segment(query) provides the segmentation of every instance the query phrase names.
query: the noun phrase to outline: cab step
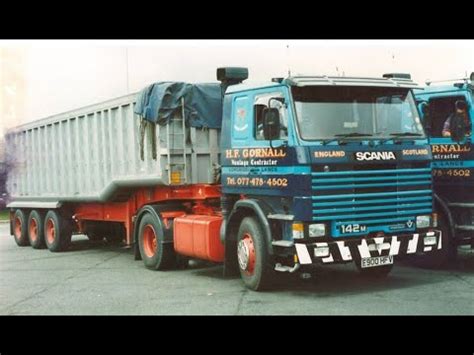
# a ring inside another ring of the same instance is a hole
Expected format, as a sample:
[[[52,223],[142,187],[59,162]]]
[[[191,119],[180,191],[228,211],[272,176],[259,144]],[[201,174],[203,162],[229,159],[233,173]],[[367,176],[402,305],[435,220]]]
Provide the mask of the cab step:
[[[448,206],[453,207],[470,208],[474,208],[474,203],[455,202],[454,202],[450,203],[448,203]]]
[[[455,229],[459,230],[470,231],[474,231],[474,225],[455,225]]]

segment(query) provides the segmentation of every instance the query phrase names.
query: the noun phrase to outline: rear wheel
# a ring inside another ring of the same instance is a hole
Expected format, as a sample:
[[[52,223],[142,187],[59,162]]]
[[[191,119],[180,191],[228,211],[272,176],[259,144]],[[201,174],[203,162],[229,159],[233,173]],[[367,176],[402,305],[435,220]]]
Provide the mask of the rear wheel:
[[[29,242],[34,249],[40,249],[45,247],[44,234],[44,229],[43,225],[44,221],[44,217],[43,214],[35,210],[32,210],[29,216],[28,223],[28,236]]]
[[[148,213],[141,218],[139,228],[139,248],[142,259],[146,267],[153,270],[159,270],[168,269],[176,265],[176,256],[172,244],[163,243],[164,239],[161,224],[152,214]]]
[[[242,221],[238,232],[237,247],[237,259],[242,280],[247,288],[257,291],[268,289],[274,280],[274,273],[271,262],[271,259],[267,251],[267,246],[263,231],[257,220],[253,217],[245,217]]]
[[[69,221],[61,215],[58,211],[54,210],[50,210],[46,215],[45,219],[44,228],[44,232],[46,245],[50,251],[54,252],[58,252],[63,251],[70,245],[72,233],[72,229]]]
[[[22,210],[19,209],[15,211],[15,212],[13,220],[13,230],[15,242],[16,242],[18,246],[28,246],[29,244],[27,229],[27,222],[25,214]]]

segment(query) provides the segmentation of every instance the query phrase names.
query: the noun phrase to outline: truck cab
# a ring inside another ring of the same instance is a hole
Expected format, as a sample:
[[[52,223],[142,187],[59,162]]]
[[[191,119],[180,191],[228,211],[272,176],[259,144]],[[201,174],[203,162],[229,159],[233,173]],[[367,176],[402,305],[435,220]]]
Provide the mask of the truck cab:
[[[432,164],[436,205],[436,210],[439,216],[440,228],[446,231],[446,240],[443,252],[431,254],[429,264],[443,265],[456,259],[458,245],[474,245],[474,195],[473,191],[474,181],[474,159],[471,133],[474,114],[473,101],[473,90],[472,81],[474,77],[472,73],[470,78],[458,79],[436,82],[427,82],[427,86],[419,90],[415,90],[415,95],[421,118],[426,129],[433,156]],[[465,123],[457,126],[445,122],[452,120],[457,111],[465,118]],[[456,111],[461,102],[466,109]]]
[[[258,284],[265,273],[252,266],[261,253],[258,248],[265,248],[275,270],[293,272],[297,269],[306,270],[321,264],[354,262],[363,274],[382,276],[390,272],[395,256],[430,252],[441,248],[440,232],[433,217],[433,204],[430,147],[419,117],[412,89],[418,86],[409,78],[390,75],[383,78],[362,78],[315,76],[295,76],[258,85],[240,84],[228,87],[224,99],[221,152],[224,227],[221,234],[226,247],[226,261],[236,248],[241,275],[248,284]],[[262,234],[263,241],[256,241],[255,234]]]

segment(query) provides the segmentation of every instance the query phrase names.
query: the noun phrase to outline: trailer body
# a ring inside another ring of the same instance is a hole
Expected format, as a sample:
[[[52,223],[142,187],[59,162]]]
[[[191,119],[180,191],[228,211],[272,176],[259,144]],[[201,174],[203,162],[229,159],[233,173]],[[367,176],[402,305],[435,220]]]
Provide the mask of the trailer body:
[[[224,263],[224,274],[239,273],[247,287],[258,290],[268,287],[275,272],[310,271],[315,265],[354,262],[367,275],[387,275],[396,256],[428,253],[441,248],[441,234],[432,215],[431,151],[421,126],[411,90],[417,85],[405,77],[351,78],[313,76],[278,79],[262,84],[242,84],[248,72],[241,68],[219,68],[217,75],[222,84],[219,110],[215,99],[189,104],[204,94],[200,87],[195,93],[188,84],[176,83],[146,87],[138,96],[132,95],[28,124],[10,131],[7,140],[10,153],[19,157],[8,181],[11,196],[11,230],[18,244],[40,247],[42,239],[50,250],[59,251],[67,247],[72,233],[85,233],[92,239],[111,238],[114,234],[134,248],[135,256],[152,269],[171,268],[191,257]]]
[[[15,163],[9,175],[7,186],[11,197],[15,202],[28,201],[61,203],[66,202],[105,202],[126,199],[131,189],[139,187],[192,184],[203,183],[207,184],[215,182],[216,167],[219,162],[219,129],[213,128],[207,129],[185,126],[181,109],[176,110],[170,122],[165,125],[156,125],[155,132],[145,129],[143,143],[143,160],[140,154],[141,144],[140,120],[135,112],[137,94],[132,94],[116,99],[50,117],[24,125],[13,130],[6,136],[7,153]],[[153,147],[149,138],[151,134],[156,135],[156,158],[153,158]]]

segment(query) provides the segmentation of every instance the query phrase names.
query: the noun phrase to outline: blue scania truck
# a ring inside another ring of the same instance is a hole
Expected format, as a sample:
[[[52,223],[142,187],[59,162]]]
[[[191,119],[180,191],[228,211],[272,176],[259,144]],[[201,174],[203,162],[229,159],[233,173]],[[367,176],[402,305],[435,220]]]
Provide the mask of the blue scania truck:
[[[373,276],[384,276],[390,272],[395,256],[428,253],[443,248],[433,213],[431,150],[420,120],[412,90],[417,87],[408,74],[387,74],[380,78],[331,77],[325,76],[295,76],[284,79],[276,78],[264,85],[240,84],[229,86],[225,92],[221,143],[222,185],[222,210],[224,221],[220,236],[225,244],[225,267],[229,270],[236,264],[247,286],[256,289],[265,286],[273,271],[309,270],[313,265],[354,262],[362,273]]]
[[[442,249],[418,259],[428,266],[445,266],[452,262],[456,259],[459,245],[474,245],[474,152],[471,133],[474,114],[473,86],[474,72],[467,78],[437,81],[433,82],[427,81],[425,88],[414,90],[416,101],[432,148],[433,160],[432,161],[435,205],[440,230],[444,231],[443,238],[444,244]],[[448,119],[456,110],[456,105],[460,102],[465,102],[466,125],[455,126],[451,125],[449,135],[443,135],[443,130]]]

